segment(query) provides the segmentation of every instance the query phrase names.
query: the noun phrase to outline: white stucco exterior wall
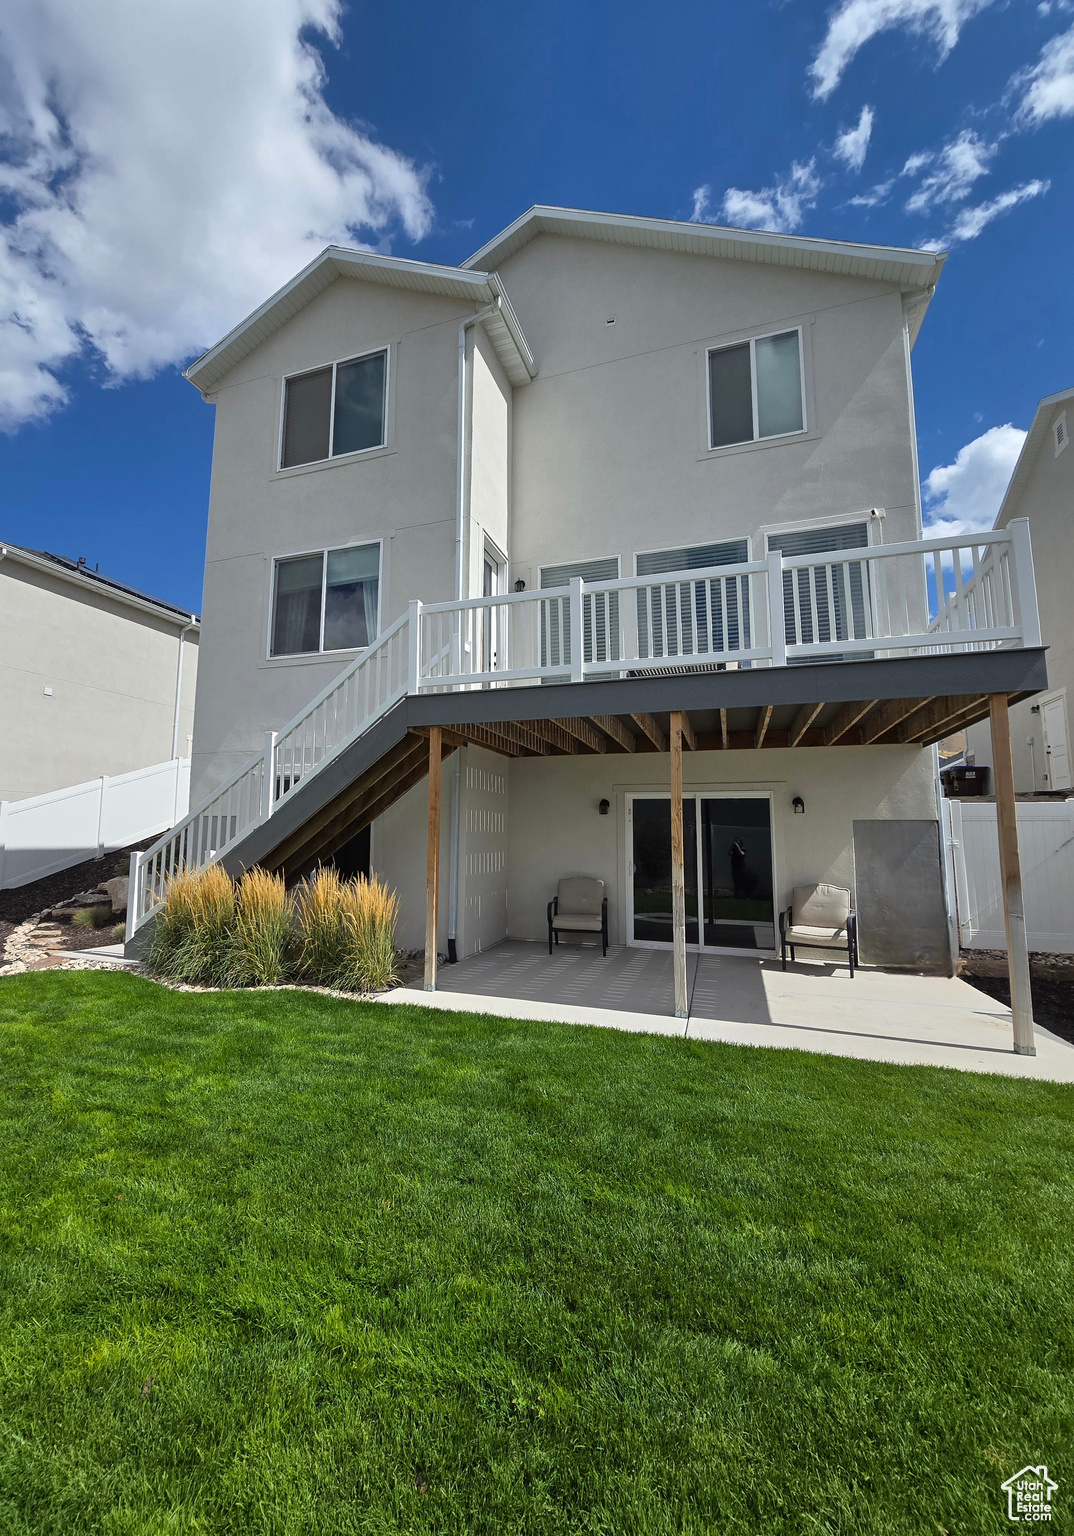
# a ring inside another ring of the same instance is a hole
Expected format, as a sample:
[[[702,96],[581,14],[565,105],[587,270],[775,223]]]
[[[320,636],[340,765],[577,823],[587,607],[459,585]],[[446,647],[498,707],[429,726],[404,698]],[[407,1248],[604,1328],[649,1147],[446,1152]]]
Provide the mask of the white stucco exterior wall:
[[[16,800],[71,786],[104,775],[116,776],[172,758],[182,618],[132,607],[102,585],[79,582],[21,563],[13,554],[0,561],[0,716],[3,750],[0,754],[0,800]],[[184,636],[178,740],[179,756],[190,756],[199,638],[195,628]]]
[[[1070,715],[1074,699],[1074,608],[1070,595],[1070,580],[1074,565],[1074,445],[1069,444],[1056,455],[1052,428],[1056,418],[1065,413],[1070,431],[1074,432],[1074,398],[1056,404],[1045,412],[1039,442],[1027,480],[1017,501],[1006,504],[996,526],[1006,527],[1013,517],[1029,518],[1042,636],[1047,648],[1048,693],[1013,705],[1010,716],[1016,792],[1025,794],[1050,790],[1041,715],[1033,710],[1058,693],[1065,693],[1068,734],[1074,723]],[[991,736],[987,721],[967,730],[967,748],[978,765],[992,766]]]
[[[771,791],[776,908],[787,905],[794,885],[825,881],[856,890],[852,822],[879,819],[936,820],[936,804],[929,752],[903,747],[834,747],[830,749],[686,752],[683,759],[684,792]],[[516,939],[537,940],[546,935],[546,908],[560,878],[576,873],[603,879],[609,900],[610,942],[625,943],[628,888],[627,795],[639,791],[668,791],[669,760],[665,753],[519,759],[512,763],[510,796],[508,936]],[[806,814],[794,816],[790,803],[796,794],[805,800]],[[602,797],[611,800],[610,814],[601,817],[597,808]]]

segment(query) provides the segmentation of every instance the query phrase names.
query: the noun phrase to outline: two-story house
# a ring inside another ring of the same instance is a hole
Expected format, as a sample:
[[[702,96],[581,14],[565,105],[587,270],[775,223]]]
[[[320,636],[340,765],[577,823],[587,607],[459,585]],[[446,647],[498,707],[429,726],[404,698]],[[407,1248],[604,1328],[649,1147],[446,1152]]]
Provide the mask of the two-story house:
[[[611,942],[755,954],[774,950],[778,913],[795,885],[824,880],[854,891],[864,962],[923,968],[950,963],[932,743],[989,710],[989,696],[1023,695],[1044,684],[1027,543],[1017,527],[974,556],[973,579],[994,584],[998,598],[970,642],[949,614],[934,628],[954,540],[923,542],[909,356],[943,265],[943,255],[551,208],[534,208],[457,269],[331,247],[186,372],[217,412],[195,732],[191,817],[141,863],[134,926],[150,917],[169,867],[219,857],[233,870],[257,861],[296,880],[330,855],[361,862],[368,828],[372,866],[401,893],[403,944],[421,946],[431,912],[438,947],[461,959],[506,937],[541,940],[557,879],[581,872],[605,881]]]

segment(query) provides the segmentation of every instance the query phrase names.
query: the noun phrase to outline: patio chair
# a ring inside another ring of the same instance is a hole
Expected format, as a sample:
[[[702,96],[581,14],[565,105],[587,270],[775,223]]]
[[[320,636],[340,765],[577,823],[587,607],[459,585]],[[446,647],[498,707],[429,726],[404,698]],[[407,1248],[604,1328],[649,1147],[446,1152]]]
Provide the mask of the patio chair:
[[[794,888],[791,906],[779,914],[780,943],[782,968],[786,970],[788,948],[794,964],[796,947],[846,950],[848,955],[850,974],[853,978],[858,959],[857,915],[851,904],[851,894],[849,890],[832,885],[820,883]]]
[[[561,879],[558,883],[557,894],[547,905],[549,954],[563,932],[600,934],[604,957],[608,949],[608,904],[603,881],[592,877],[577,876]]]

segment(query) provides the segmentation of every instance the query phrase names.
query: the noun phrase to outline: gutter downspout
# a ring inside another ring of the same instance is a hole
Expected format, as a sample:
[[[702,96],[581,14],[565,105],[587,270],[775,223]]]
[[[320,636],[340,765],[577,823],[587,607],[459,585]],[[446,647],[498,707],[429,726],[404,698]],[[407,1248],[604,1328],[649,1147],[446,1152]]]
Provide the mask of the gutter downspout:
[[[175,770],[175,798],[173,804],[173,825],[178,819],[179,773],[178,765],[179,749],[179,736],[185,635],[198,626],[191,614],[191,622],[181,628],[179,633],[177,666],[171,756],[176,765]]]
[[[461,602],[466,595],[465,564],[465,535],[467,440],[467,330],[497,311],[500,303],[495,302],[461,321],[459,328],[458,353],[458,399],[455,568],[455,600]],[[461,779],[461,757],[458,749],[454,754],[450,818],[450,843],[448,935],[448,960],[451,965],[457,962],[457,930],[458,912]]]

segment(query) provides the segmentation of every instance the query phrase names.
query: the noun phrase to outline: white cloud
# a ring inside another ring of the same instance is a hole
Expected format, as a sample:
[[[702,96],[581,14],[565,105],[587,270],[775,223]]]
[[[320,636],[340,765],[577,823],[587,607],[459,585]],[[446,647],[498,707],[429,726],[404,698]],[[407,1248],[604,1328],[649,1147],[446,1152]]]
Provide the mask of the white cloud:
[[[1047,193],[1050,188],[1050,181],[1037,179],[1001,194],[989,201],[961,211],[951,228],[941,237],[922,243],[922,249],[945,250],[955,245],[976,238],[989,223],[1015,206]]]
[[[833,147],[833,152],[836,158],[842,160],[852,171],[860,171],[865,161],[874,121],[874,109],[866,104],[862,109],[857,126],[839,134]]]
[[[885,203],[888,199],[895,184],[895,177],[869,188],[866,192],[858,194],[849,199],[849,206],[868,208],[872,208]]]
[[[1054,37],[1044,46],[1037,64],[1014,78],[1013,85],[1023,92],[1017,115],[1020,122],[1035,127],[1051,119],[1074,115],[1074,26],[1067,31]]]
[[[690,222],[704,222],[710,210],[711,187],[707,184],[696,188],[693,194],[693,210],[690,217]]]
[[[924,481],[925,521],[930,535],[936,537],[989,530],[993,524],[1027,433],[1008,423],[990,429],[960,449],[953,463],[935,467]]]
[[[826,35],[810,67],[814,98],[824,99],[834,90],[848,65],[862,47],[879,33],[899,26],[928,37],[937,45],[939,62],[946,57],[957,41],[963,24],[991,4],[993,0],[844,0],[829,16]]]
[[[960,201],[967,196],[975,181],[986,174],[999,147],[998,142],[989,143],[967,129],[936,154],[920,154],[911,157],[904,167],[902,175],[913,175],[929,164],[932,169],[906,203],[907,212],[926,213],[935,206]]]
[[[821,182],[815,171],[815,159],[803,164],[795,162],[789,174],[773,186],[751,191],[731,187],[725,191],[722,207],[723,215],[731,225],[780,232],[790,232],[801,226],[805,212],[814,206]]]
[[[329,242],[385,244],[397,229],[418,240],[432,222],[424,177],[409,160],[333,114],[323,97],[324,69],[308,34],[337,38],[342,0],[40,0],[8,11],[0,53],[7,105],[0,111],[0,198],[13,209],[0,231],[0,426],[43,416],[65,398],[57,370],[93,348],[112,377],[144,376],[215,341]]]

